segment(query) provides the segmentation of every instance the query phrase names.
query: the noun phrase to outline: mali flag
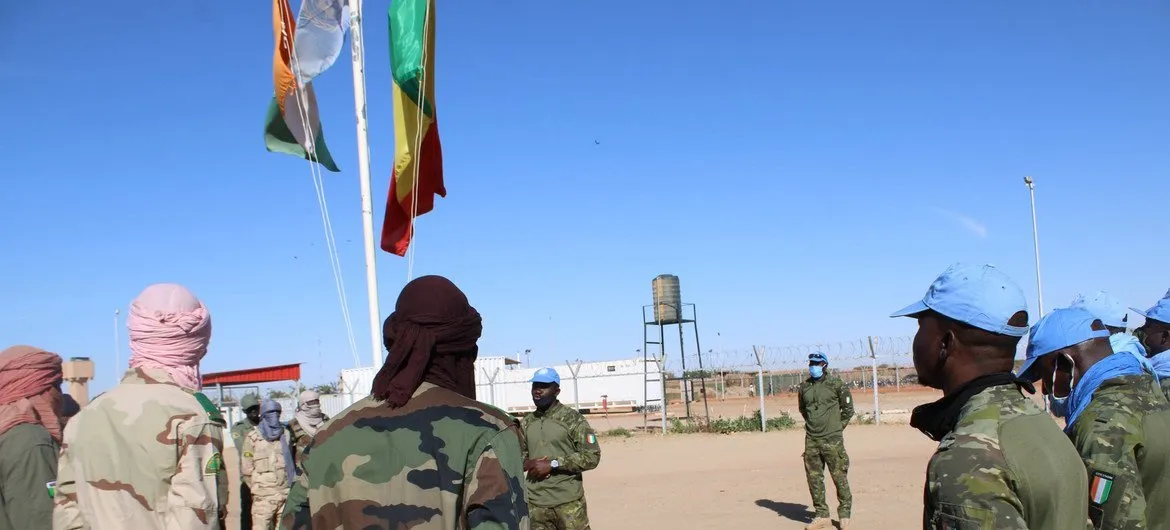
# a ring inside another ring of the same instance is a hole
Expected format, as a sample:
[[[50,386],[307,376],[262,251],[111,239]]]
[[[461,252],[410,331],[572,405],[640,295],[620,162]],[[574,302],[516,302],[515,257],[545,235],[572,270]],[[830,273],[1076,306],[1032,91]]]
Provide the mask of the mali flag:
[[[311,82],[305,82],[303,93],[298,87],[297,77],[292,70],[296,24],[293,19],[288,0],[273,0],[273,18],[275,45],[274,60],[274,96],[269,105],[264,132],[265,145],[268,151],[289,154],[319,163],[331,172],[340,172],[327,148],[318,115],[317,103]]]
[[[436,120],[434,92],[434,43],[435,27],[434,0],[393,0],[389,12],[390,43],[392,64],[395,131],[395,160],[381,237],[381,249],[400,256],[406,255],[412,235],[412,219],[433,210],[435,195],[446,196],[443,180],[441,148]]]

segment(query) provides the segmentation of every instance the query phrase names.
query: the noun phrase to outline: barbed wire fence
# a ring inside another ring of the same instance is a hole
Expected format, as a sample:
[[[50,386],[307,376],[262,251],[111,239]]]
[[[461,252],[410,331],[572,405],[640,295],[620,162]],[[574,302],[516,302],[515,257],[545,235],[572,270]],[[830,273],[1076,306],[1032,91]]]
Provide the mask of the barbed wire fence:
[[[751,397],[768,397],[794,393],[807,377],[808,355],[817,352],[825,353],[831,372],[844,381],[855,395],[855,408],[859,413],[872,414],[873,421],[880,423],[882,409],[881,394],[897,393],[905,389],[920,389],[912,358],[912,336],[871,336],[847,341],[835,341],[789,346],[761,346],[733,349],[708,349],[702,353],[702,370],[695,368],[700,365],[697,352],[687,355],[685,373],[677,355],[667,358],[665,368],[669,380],[685,380],[666,389],[668,401],[681,401],[684,387],[691,401],[702,400],[699,379],[704,379],[708,400],[722,400]],[[872,406],[857,396],[872,394]],[[761,399],[761,412],[767,417],[765,400]]]

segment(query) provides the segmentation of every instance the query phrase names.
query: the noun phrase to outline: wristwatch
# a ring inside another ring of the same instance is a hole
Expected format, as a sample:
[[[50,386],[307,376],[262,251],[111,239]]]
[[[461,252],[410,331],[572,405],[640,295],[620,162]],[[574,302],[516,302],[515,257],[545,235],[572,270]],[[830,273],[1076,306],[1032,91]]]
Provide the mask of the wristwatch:
[[[558,460],[554,459],[550,461],[550,465],[552,469],[556,469],[560,467],[560,463]]]

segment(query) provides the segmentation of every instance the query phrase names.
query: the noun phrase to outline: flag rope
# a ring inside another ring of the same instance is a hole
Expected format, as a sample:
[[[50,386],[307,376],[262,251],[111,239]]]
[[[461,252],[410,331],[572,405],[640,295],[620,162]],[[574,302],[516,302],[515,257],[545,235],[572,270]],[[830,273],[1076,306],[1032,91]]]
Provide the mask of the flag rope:
[[[421,152],[422,147],[423,127],[426,105],[427,84],[430,80],[426,66],[428,57],[432,2],[427,1],[425,5],[421,52],[420,57],[419,110],[416,114],[416,127],[415,142],[416,150],[414,157],[410,215],[409,219],[407,269],[407,283],[413,279],[413,272],[416,250],[416,230],[419,194],[418,186],[419,180],[419,170],[422,161]],[[437,110],[433,102],[429,102],[433,110],[437,114]],[[434,121],[437,128],[437,115]]]

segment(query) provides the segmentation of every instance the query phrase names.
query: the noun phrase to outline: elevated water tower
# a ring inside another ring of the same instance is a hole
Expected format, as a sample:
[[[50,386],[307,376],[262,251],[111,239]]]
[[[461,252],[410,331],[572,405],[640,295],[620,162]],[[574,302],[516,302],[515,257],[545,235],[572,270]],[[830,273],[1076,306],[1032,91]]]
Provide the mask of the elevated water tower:
[[[687,372],[684,327],[689,324],[693,330],[694,346],[700,374],[700,390],[704,405],[705,420],[709,422],[709,407],[707,403],[705,383],[695,304],[682,302],[679,277],[663,273],[652,280],[653,305],[644,305],[642,311],[644,335],[645,390],[644,397],[647,402],[656,401],[649,398],[649,384],[660,384],[662,391],[662,408],[661,423],[664,434],[666,430],[667,407],[666,394],[668,380],[665,369],[667,353],[665,336],[667,327],[676,326],[678,330],[679,342],[678,352],[681,363],[681,373],[670,379],[679,381],[687,418],[691,417],[691,402],[693,398],[693,383]],[[659,379],[652,379],[648,365],[653,362],[658,365]],[[648,426],[648,409],[644,407],[644,428]]]

